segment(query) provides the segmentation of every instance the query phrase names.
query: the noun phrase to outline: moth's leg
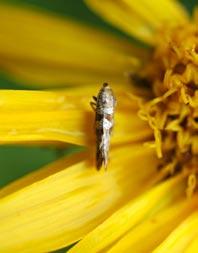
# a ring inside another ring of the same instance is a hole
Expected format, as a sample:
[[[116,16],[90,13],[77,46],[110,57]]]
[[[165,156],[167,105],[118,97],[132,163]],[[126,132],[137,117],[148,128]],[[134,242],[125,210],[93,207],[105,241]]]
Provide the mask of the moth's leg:
[[[97,97],[95,96],[93,96],[93,99],[96,103],[97,101]]]
[[[93,110],[95,111],[96,109],[96,103],[94,102],[90,102],[90,104]]]

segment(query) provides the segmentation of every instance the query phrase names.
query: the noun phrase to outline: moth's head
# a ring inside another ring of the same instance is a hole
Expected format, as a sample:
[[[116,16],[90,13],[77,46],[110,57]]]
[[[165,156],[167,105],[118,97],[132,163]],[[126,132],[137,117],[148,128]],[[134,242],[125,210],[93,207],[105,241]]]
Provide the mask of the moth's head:
[[[103,88],[109,87],[108,83],[103,83]]]

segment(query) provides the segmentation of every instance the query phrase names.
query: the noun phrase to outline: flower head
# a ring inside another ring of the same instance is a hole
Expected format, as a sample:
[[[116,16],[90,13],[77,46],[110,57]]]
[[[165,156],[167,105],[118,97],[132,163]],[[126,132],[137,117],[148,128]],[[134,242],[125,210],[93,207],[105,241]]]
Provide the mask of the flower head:
[[[195,13],[195,18],[191,20],[184,8],[179,2],[171,0],[151,1],[131,1],[127,0],[111,1],[88,0],[85,2],[105,19],[149,45],[153,48],[137,48],[129,42],[85,26],[37,12],[4,5],[0,6],[1,17],[6,25],[1,27],[4,35],[0,49],[3,53],[2,68],[18,80],[48,87],[56,85],[62,86],[66,83],[78,86],[48,91],[0,91],[1,112],[0,123],[0,143],[12,143],[62,146],[70,144],[85,146],[84,150],[61,159],[7,186],[0,191],[0,215],[2,219],[0,229],[0,252],[48,252],[69,245],[80,240],[69,252],[195,252],[197,245],[197,227],[198,223],[197,204],[197,92],[198,79],[197,75],[198,33]],[[94,114],[89,104],[91,97],[97,93],[101,82],[110,82],[116,94],[117,104],[108,171],[96,171],[94,157],[96,141],[94,134]],[[5,13],[8,11],[16,22],[10,22]],[[13,45],[13,37],[20,42]],[[15,31],[20,24],[21,30]]]

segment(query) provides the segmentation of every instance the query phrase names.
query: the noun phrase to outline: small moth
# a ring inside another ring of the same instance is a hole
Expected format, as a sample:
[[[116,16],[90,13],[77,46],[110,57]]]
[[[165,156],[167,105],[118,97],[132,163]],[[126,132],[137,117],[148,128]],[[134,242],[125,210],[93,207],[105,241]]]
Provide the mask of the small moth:
[[[114,113],[116,102],[116,100],[112,90],[107,83],[104,83],[97,96],[97,97],[93,96],[94,102],[90,103],[96,114],[95,119],[96,142],[96,167],[98,171],[102,166],[103,164],[105,169],[107,168],[108,160],[108,156],[110,144],[110,138],[114,123]]]

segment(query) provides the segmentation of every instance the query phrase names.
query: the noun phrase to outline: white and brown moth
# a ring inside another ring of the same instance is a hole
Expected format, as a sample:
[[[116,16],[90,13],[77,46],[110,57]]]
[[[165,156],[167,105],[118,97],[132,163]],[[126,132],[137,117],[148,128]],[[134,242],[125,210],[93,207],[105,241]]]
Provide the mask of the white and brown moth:
[[[108,160],[108,156],[110,144],[110,138],[114,123],[114,113],[116,102],[116,100],[112,90],[108,84],[104,83],[97,96],[97,97],[93,96],[94,102],[90,103],[96,114],[95,119],[96,142],[96,168],[99,170],[102,166],[103,164],[105,169],[107,168]]]

